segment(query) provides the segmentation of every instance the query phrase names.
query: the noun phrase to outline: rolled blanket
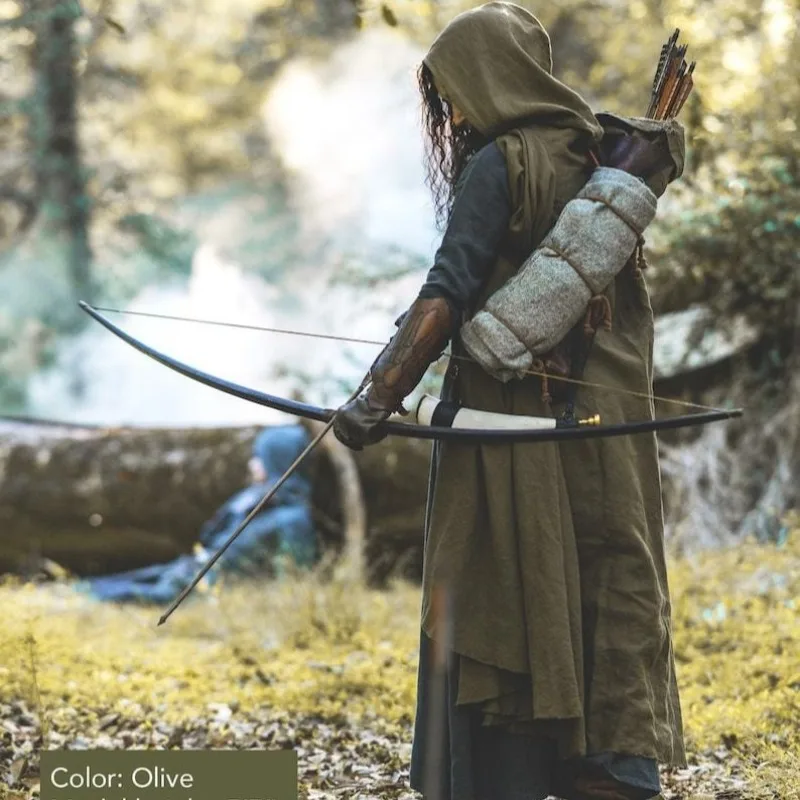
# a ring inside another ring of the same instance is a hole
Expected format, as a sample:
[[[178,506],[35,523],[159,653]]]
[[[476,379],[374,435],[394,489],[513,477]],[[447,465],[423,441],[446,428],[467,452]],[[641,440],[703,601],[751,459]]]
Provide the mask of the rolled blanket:
[[[566,205],[554,226],[539,246],[509,281],[492,295],[483,308],[460,329],[461,340],[469,353],[486,371],[503,382],[523,377],[538,357],[552,350],[584,315],[590,300],[604,291],[633,255],[642,234],[656,214],[657,196],[639,179],[623,171],[607,167],[598,167],[576,197]]]

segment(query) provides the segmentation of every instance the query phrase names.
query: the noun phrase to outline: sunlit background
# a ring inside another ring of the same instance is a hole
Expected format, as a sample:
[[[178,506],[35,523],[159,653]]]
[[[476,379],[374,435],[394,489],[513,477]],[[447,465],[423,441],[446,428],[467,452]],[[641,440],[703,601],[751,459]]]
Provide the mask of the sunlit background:
[[[154,612],[93,602],[76,590],[73,579],[191,554],[202,523],[246,482],[254,424],[294,420],[180,377],[127,346],[79,310],[78,300],[126,311],[284,330],[280,333],[107,312],[112,321],[151,346],[198,369],[284,397],[335,407],[353,390],[417,292],[440,241],[425,178],[415,69],[447,20],[476,3],[429,0],[168,0],[0,0],[0,523],[0,562],[22,579],[4,577],[0,598],[7,620],[0,638],[0,798],[30,796],[37,784],[36,754],[42,747],[298,747],[303,797],[374,797],[405,800],[417,662],[419,587],[411,582],[377,592],[352,579],[218,584],[157,629]],[[798,594],[800,579],[800,153],[796,119],[800,102],[800,0],[564,0],[525,3],[551,34],[556,74],[601,110],[632,116],[644,114],[661,45],[678,27],[696,65],[694,91],[680,115],[689,145],[685,175],[669,189],[647,234],[647,279],[656,318],[655,383],[658,416],[691,412],[693,404],[745,408],[743,420],[659,435],[676,657],[691,765],[665,776],[664,798],[800,799]],[[418,574],[429,446],[395,437],[354,457],[363,488],[368,568]],[[314,487],[328,498],[315,522],[330,554],[347,538],[347,522],[331,521],[342,488],[328,475]],[[133,429],[49,426],[48,420]]]
[[[5,0],[0,1],[2,98],[3,247],[0,274],[0,411],[84,422],[217,424],[273,419],[275,414],[193,385],[132,351],[74,310],[76,297],[133,310],[316,332],[382,341],[391,334],[393,321],[414,296],[439,241],[424,180],[415,70],[428,44],[446,21],[471,3],[401,2],[388,6],[330,2],[269,3],[256,0],[183,0],[162,5],[131,2],[77,4],[72,27],[78,120],[75,130],[86,190],[87,278],[76,277],[70,241],[76,226],[52,208],[65,178],[47,158],[47,119],[28,102],[46,83],[33,55],[36,26],[24,24],[25,5]],[[629,114],[643,113],[660,44],[677,25],[698,63],[695,94],[683,115],[691,146],[686,181],[663,200],[660,227],[651,234],[657,310],[672,311],[715,297],[713,287],[730,285],[732,264],[717,264],[697,236],[725,238],[728,224],[715,215],[723,205],[743,204],[745,187],[783,168],[785,192],[794,194],[795,132],[797,3],[675,0],[595,3],[567,0],[557,4],[528,4],[552,32],[557,74],[587,96],[595,108]],[[195,367],[281,394],[300,389],[311,402],[336,404],[372,361],[377,347],[177,322],[114,316],[131,333]],[[35,221],[20,233],[26,198],[37,197]],[[750,247],[729,237],[723,247]]]

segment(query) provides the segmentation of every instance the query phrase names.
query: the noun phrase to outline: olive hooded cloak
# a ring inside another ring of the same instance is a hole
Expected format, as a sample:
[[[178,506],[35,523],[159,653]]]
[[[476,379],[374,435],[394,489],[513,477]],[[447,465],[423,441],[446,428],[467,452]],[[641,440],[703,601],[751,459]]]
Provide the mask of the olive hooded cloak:
[[[423,583],[422,630],[431,639],[441,636],[432,607],[433,587],[447,583],[453,610],[451,645],[457,660],[457,705],[480,709],[483,724],[514,732],[540,734],[557,742],[557,754],[564,759],[598,753],[622,753],[676,765],[684,764],[681,715],[675,679],[657,447],[654,433],[628,437],[549,443],[473,445],[447,442],[435,446],[427,519]],[[529,12],[511,3],[491,2],[457,16],[439,35],[425,58],[438,89],[482,133],[496,142],[505,157],[513,210],[506,240],[473,314],[516,271],[554,223],[563,207],[585,183],[592,169],[586,153],[601,140],[604,130],[580,96],[553,77],[548,34]],[[605,424],[651,419],[653,316],[642,273],[625,269],[606,293],[612,309],[612,331],[598,331],[583,379],[605,389],[579,388],[577,410],[580,415],[600,414]],[[474,363],[453,359],[443,393],[469,407],[509,414],[550,415],[562,410],[544,403],[539,377],[500,383]],[[615,387],[638,392],[638,396],[613,392]],[[453,352],[464,355],[456,337]]]

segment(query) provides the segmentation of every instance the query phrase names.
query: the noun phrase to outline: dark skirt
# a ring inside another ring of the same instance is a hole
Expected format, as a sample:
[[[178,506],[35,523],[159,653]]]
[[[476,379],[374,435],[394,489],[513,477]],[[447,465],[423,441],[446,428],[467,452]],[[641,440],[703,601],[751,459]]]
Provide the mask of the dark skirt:
[[[566,762],[558,760],[555,741],[546,738],[509,732],[500,727],[482,725],[480,708],[456,704],[457,693],[458,655],[449,653],[446,672],[439,678],[433,668],[433,642],[421,632],[417,703],[410,773],[411,788],[423,794],[426,800],[543,800],[551,795],[568,800],[584,800],[591,797],[573,788],[575,776],[594,777],[615,781],[621,797],[631,800],[647,800],[660,794],[660,783],[657,763],[651,759],[608,753],[602,753]],[[432,712],[438,705],[441,710],[435,717],[437,728],[431,727]],[[430,765],[432,774],[425,774]]]

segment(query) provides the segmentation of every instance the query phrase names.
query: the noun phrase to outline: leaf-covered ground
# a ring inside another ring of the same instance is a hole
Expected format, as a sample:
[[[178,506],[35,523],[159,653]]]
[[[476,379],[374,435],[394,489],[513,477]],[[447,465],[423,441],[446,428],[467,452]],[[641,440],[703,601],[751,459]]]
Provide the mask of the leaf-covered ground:
[[[419,590],[404,584],[382,593],[342,586],[295,582],[264,587],[229,587],[184,604],[164,626],[155,627],[159,611],[116,607],[92,602],[63,585],[2,587],[0,594],[4,620],[0,651],[0,798],[30,798],[37,789],[37,754],[43,747],[164,748],[297,748],[299,755],[302,798],[414,798],[406,786],[416,676]],[[677,659],[691,763],[688,769],[664,774],[665,799],[800,798],[800,532],[779,547],[750,545],[671,565]]]

